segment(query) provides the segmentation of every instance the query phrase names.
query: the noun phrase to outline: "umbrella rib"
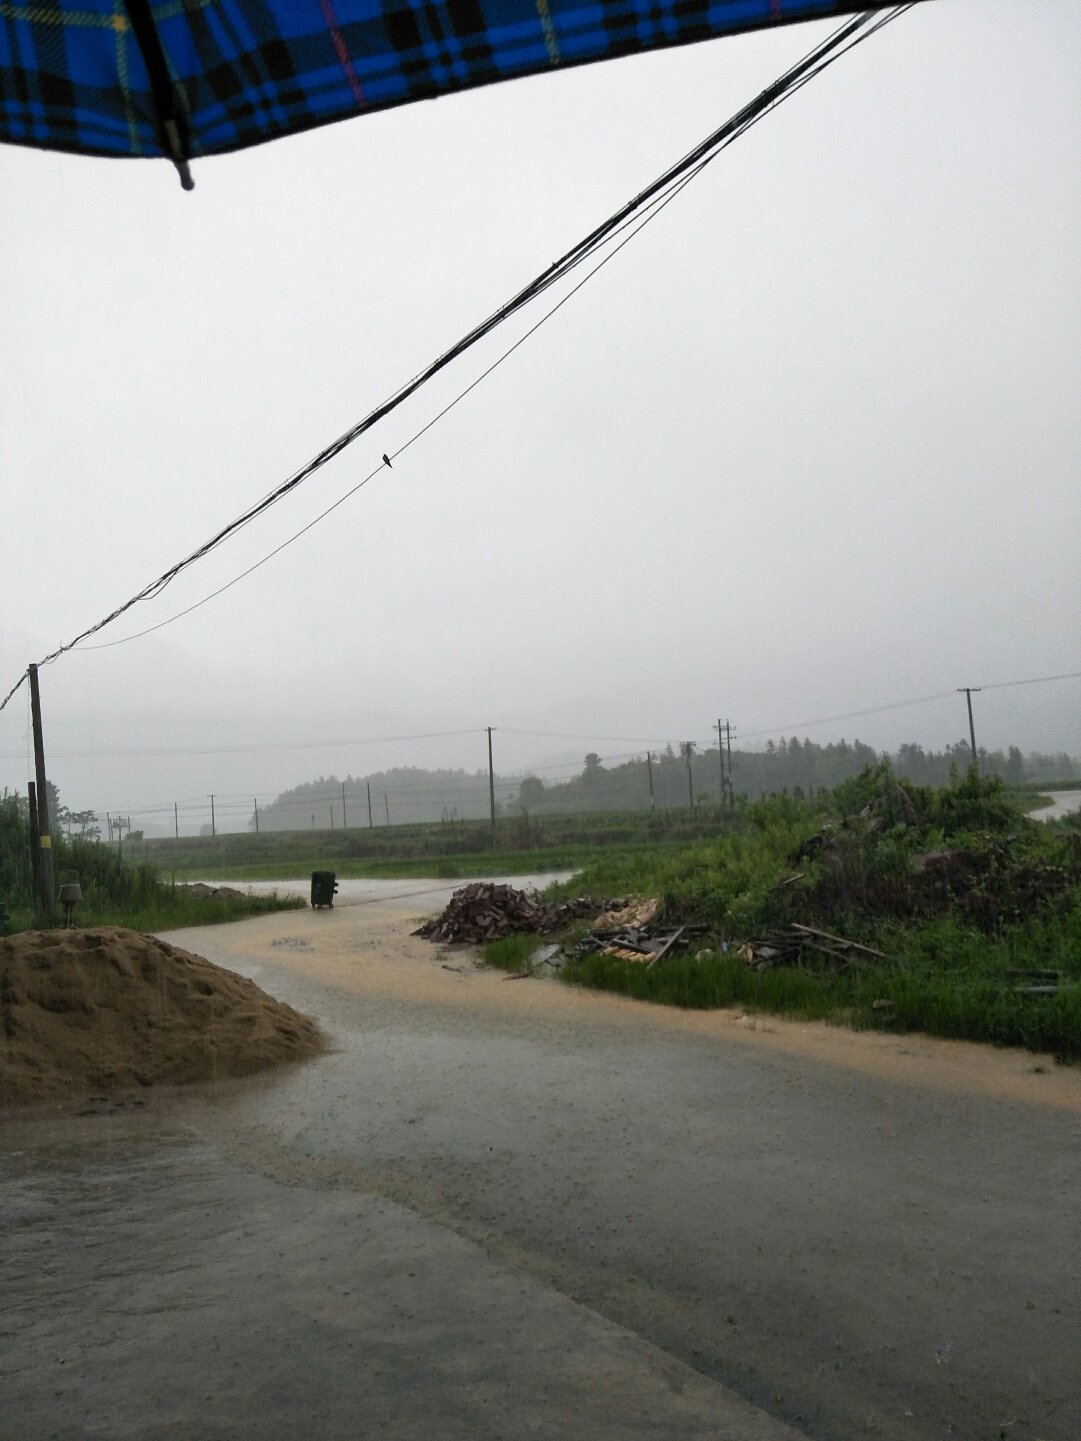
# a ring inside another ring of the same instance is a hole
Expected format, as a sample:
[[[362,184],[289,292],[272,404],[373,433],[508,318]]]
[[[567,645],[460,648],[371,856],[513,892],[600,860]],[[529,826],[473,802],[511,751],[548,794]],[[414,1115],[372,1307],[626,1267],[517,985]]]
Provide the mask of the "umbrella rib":
[[[162,43],[148,0],[123,0],[146,68],[157,113],[158,126],[163,146],[179,173],[182,188],[189,191],[195,187],[190,170],[186,145],[186,124],[175,93]]]

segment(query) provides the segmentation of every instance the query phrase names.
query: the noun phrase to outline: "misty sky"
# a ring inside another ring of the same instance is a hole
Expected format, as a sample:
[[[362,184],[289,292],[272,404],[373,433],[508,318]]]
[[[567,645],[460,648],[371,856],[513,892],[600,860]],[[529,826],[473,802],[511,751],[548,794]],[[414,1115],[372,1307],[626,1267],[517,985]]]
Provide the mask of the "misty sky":
[[[116,810],[216,794],[262,796],[321,774],[362,774],[394,764],[484,766],[490,724],[501,770],[645,748],[637,742],[708,738],[718,715],[762,741],[766,731],[941,746],[968,733],[960,687],[1081,670],[1081,508],[1078,491],[1081,301],[1081,9],[1071,0],[934,0],[887,27],[740,140],[489,379],[334,515],[226,595],[143,640],[66,656],[41,673],[50,774],[71,806]],[[0,147],[3,535],[0,695],[34,661],[100,617],[292,472],[756,93],[832,28],[799,26],[525,80],[344,123],[195,167],[196,191],[185,195],[167,162],[88,160]],[[256,523],[97,639],[120,640],[189,606],[270,551],[407,441],[538,317],[544,304],[509,324]],[[979,742],[1081,754],[1081,680],[976,696]],[[23,693],[0,717],[0,785],[26,790],[28,711]],[[942,692],[948,699],[808,728],[805,722]],[[469,735],[387,743],[372,739],[458,731]]]

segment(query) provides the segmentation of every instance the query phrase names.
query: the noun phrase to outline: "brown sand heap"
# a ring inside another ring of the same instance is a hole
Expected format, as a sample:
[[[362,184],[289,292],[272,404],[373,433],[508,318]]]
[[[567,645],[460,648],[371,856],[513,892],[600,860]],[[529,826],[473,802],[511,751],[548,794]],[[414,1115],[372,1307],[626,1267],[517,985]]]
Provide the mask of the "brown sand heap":
[[[67,1093],[238,1076],[317,1053],[324,1043],[314,1022],[264,993],[254,983],[162,940],[116,926],[79,930],[30,931],[0,940],[0,1105],[34,1101]]]

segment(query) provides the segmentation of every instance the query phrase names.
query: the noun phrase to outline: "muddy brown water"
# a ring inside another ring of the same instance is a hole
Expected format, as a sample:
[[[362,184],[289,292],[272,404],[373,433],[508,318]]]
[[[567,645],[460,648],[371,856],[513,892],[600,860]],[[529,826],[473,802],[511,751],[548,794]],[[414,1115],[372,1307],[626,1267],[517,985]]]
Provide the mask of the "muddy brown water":
[[[1033,1055],[715,1013],[686,1014],[478,969],[469,950],[445,951],[408,935],[414,916],[440,903],[396,892],[396,899],[171,934],[166,938],[243,974],[324,1024],[335,1047],[314,1062],[245,1082],[84,1102],[70,1111],[5,1116],[0,1131],[0,1265],[7,1318],[0,1350],[0,1435],[30,1438],[423,1437],[437,1425],[441,1437],[774,1438],[958,1437],[1074,1441],[1081,1435],[1081,1341],[1077,1249],[1081,1226],[1081,1072]]]

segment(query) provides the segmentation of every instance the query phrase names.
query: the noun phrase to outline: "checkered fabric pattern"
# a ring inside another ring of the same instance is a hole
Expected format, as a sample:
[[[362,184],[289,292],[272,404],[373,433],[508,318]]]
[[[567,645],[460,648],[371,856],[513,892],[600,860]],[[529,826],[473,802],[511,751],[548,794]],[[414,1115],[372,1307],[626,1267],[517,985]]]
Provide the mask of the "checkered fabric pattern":
[[[252,0],[149,0],[192,157],[228,152],[342,118],[528,74],[785,23],[886,7],[871,0],[573,0]],[[114,156],[159,156],[164,152],[152,90],[124,0],[0,0],[0,141],[44,148]]]

